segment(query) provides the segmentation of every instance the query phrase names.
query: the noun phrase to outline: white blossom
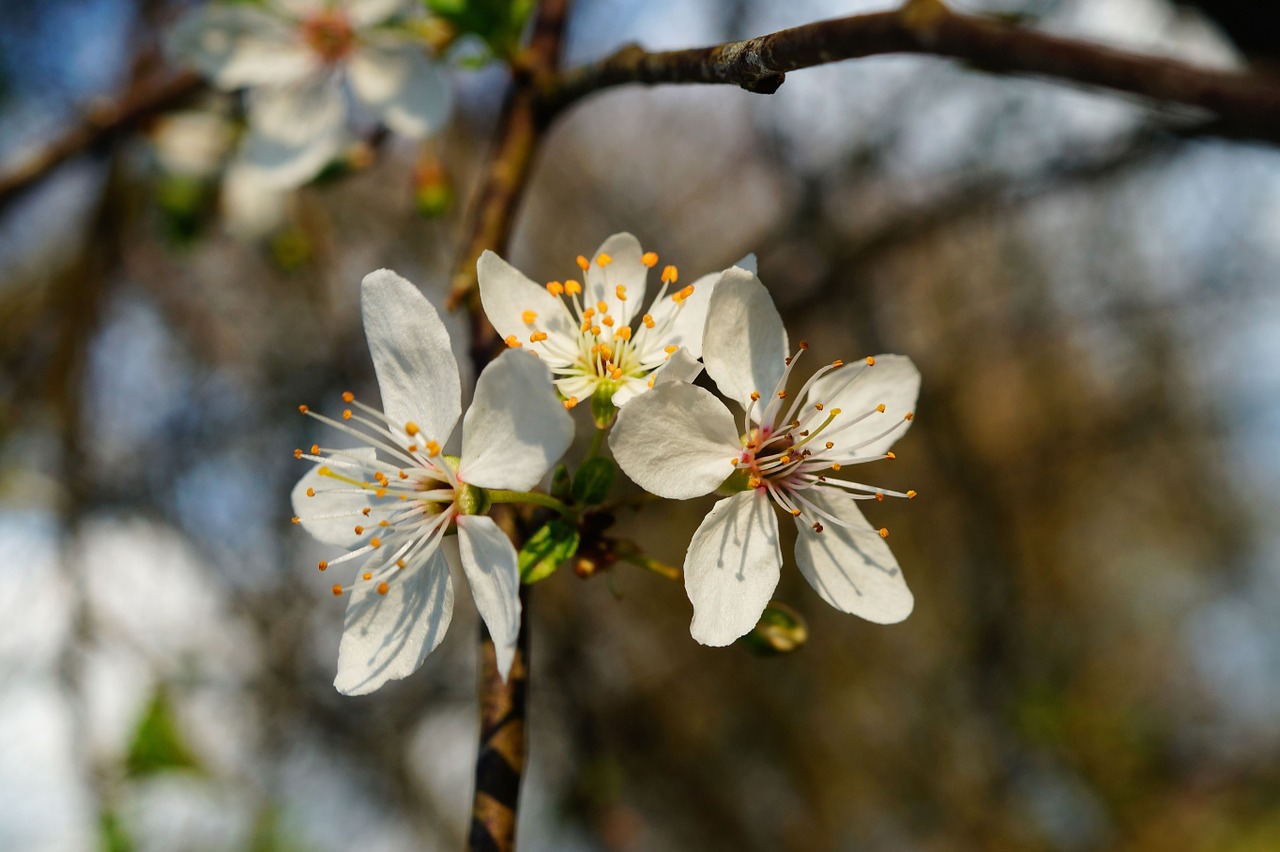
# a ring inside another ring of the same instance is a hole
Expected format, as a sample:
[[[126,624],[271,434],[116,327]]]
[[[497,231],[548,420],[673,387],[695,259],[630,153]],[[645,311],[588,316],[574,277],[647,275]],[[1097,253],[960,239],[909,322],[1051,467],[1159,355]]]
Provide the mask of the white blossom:
[[[667,383],[622,409],[609,441],[620,467],[638,484],[658,496],[684,500],[720,489],[736,492],[716,503],[693,536],[684,563],[686,589],[694,608],[692,635],[706,645],[726,645],[753,629],[777,585],[782,558],[774,503],[793,517],[797,529],[796,562],[809,583],[831,606],[878,623],[894,623],[909,615],[914,601],[886,541],[887,530],[873,528],[856,506],[856,501],[915,496],[915,491],[894,492],[836,476],[855,464],[894,457],[889,448],[910,426],[919,389],[919,373],[908,357],[881,354],[847,366],[840,360],[818,369],[794,396],[786,390],[788,377],[808,345],[789,356],[786,332],[765,288],[752,273],[735,268],[724,275],[711,297],[703,346],[703,363],[719,390],[743,409],[739,420],[711,393],[690,383]]]
[[[264,6],[237,4],[201,6],[191,12],[176,28],[172,45],[178,55],[223,89],[247,88],[249,130],[239,157],[265,182],[277,187],[298,186],[312,178],[339,153],[346,141],[347,96],[344,85],[396,133],[419,139],[440,128],[448,114],[451,96],[445,76],[419,40],[384,24],[411,6],[403,0],[267,0]]]
[[[532,489],[569,446],[573,429],[571,419],[554,398],[549,371],[537,359],[507,351],[484,370],[463,421],[460,458],[447,457],[442,451],[462,413],[459,371],[443,322],[427,300],[412,284],[387,269],[369,274],[362,284],[362,315],[382,397],[383,411],[360,402],[347,392],[341,418],[328,418],[302,406],[301,410],[361,442],[354,449],[313,446],[294,455],[317,462],[291,492],[296,521],[320,541],[349,549],[346,553],[318,564],[322,572],[357,565],[354,581],[333,585],[334,595],[349,595],[335,686],[345,694],[364,694],[415,671],[442,639],[450,621],[454,599],[448,563],[460,564],[479,612],[494,639],[499,670],[505,678],[512,662],[520,619],[518,559],[510,540],[487,515],[487,489]]]
[[[661,286],[647,312],[643,312],[649,270],[659,262],[656,253],[643,251],[638,240],[628,232],[609,236],[591,259],[581,256],[576,259],[583,280],[552,281],[540,287],[493,252],[485,251],[476,266],[482,303],[489,320],[510,347],[523,347],[537,353],[550,369],[567,408],[595,398],[619,407],[660,383],[674,380],[691,381],[701,372],[702,336],[709,299],[722,273],[707,274],[689,285],[678,286],[679,272],[675,266],[665,266],[660,274]],[[612,408],[607,408],[602,427],[612,416]]]

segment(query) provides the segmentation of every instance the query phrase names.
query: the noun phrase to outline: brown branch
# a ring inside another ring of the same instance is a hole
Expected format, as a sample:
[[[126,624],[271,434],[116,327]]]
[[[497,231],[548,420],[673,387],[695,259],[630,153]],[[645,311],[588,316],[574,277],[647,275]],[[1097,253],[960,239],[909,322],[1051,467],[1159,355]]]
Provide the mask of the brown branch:
[[[15,165],[0,173],[0,204],[22,189],[34,183],[64,162],[93,147],[112,135],[130,128],[196,92],[203,85],[196,75],[184,72],[157,82],[149,82],[130,89],[119,101],[90,109],[71,130]]]
[[[553,114],[595,91],[622,84],[702,83],[732,84],[763,94],[777,91],[788,71],[855,58],[894,53],[926,54],[960,59],[982,70],[1033,75],[1139,95],[1160,102],[1203,108],[1220,121],[1210,129],[1221,135],[1280,142],[1280,78],[1203,68],[1170,59],[1138,55],[1095,44],[1051,36],[992,19],[952,12],[939,0],[910,0],[902,9],[817,22],[746,40],[707,47],[651,53],[631,44],[599,62],[564,72],[544,94],[542,108]]]
[[[478,373],[494,355],[496,336],[477,300],[476,263],[484,249],[504,251],[518,203],[528,179],[544,125],[538,121],[537,106],[539,85],[557,72],[569,0],[542,0],[538,8],[529,47],[518,67],[499,123],[498,136],[471,219],[469,234],[452,279],[449,308],[468,305],[472,328],[472,354]],[[474,852],[508,852],[515,849],[519,796],[527,747],[525,719],[528,666],[529,593],[527,587],[521,587],[523,614],[512,670],[505,684],[498,675],[494,645],[488,634],[481,634],[482,672],[480,682],[481,729],[468,848]],[[511,515],[501,519],[511,533]]]

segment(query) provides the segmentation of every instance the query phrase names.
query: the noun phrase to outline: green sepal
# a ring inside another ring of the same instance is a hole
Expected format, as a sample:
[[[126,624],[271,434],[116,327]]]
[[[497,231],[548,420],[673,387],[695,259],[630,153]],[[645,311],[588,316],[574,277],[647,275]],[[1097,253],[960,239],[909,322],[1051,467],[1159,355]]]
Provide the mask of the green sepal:
[[[552,497],[562,501],[567,501],[571,494],[570,475],[567,468],[564,464],[558,464],[553,471],[549,492]]]
[[[579,532],[576,526],[560,519],[552,519],[529,538],[518,554],[518,565],[522,583],[531,584],[546,578],[556,571],[558,567],[576,553],[579,542]]]
[[[435,16],[448,22],[461,34],[474,34],[483,40],[497,57],[507,59],[515,56],[519,48],[520,37],[533,6],[533,0],[425,0],[425,6]]]
[[[597,456],[586,460],[582,463],[573,479],[572,486],[572,497],[575,504],[582,506],[597,505],[606,499],[616,479],[617,469],[615,464],[608,458]]]

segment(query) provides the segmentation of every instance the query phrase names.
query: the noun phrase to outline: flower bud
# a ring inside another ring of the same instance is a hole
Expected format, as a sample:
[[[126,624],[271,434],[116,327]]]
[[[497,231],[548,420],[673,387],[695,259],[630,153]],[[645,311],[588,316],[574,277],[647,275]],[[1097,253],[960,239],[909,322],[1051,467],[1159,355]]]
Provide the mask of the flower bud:
[[[790,653],[799,649],[807,642],[808,634],[807,626],[802,616],[790,606],[772,600],[766,607],[757,625],[741,639],[744,647],[751,652],[760,656],[772,656]]]

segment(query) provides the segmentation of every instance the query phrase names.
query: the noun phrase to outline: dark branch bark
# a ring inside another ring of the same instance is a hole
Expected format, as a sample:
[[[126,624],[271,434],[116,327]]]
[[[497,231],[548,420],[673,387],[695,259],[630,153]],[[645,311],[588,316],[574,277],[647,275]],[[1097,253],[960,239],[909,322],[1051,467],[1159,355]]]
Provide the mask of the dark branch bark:
[[[844,60],[882,54],[911,53],[957,58],[986,71],[1035,75],[1138,95],[1157,101],[1205,109],[1218,120],[1210,129],[1217,134],[1280,142],[1280,78],[1208,69],[1164,58],[1137,55],[1094,44],[1051,36],[991,19],[951,12],[938,0],[911,0],[902,9],[818,22],[743,41],[708,47],[650,53],[635,45],[625,47],[604,60],[563,73],[545,92],[542,107],[553,114],[595,91],[627,83],[694,83],[731,84],[760,93],[776,92],[788,71]]]
[[[203,85],[198,77],[188,72],[157,82],[150,82],[131,89],[119,102],[89,110],[69,132],[0,174],[0,204],[19,191],[35,182],[69,159],[93,147],[110,136],[130,128],[156,114],[173,106],[199,89]]]

